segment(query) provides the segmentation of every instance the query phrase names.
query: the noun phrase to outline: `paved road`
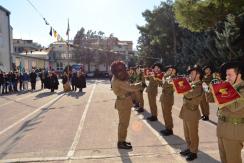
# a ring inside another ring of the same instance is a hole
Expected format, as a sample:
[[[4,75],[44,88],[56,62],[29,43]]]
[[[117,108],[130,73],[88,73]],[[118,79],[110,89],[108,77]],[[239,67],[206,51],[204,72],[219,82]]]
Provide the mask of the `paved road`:
[[[118,117],[117,112],[114,108],[115,97],[110,88],[109,80],[87,80],[87,87],[83,92],[75,92],[63,93],[61,84],[58,90],[54,94],[47,90],[40,90],[19,94],[15,94],[4,96],[0,96],[0,162],[25,162],[84,163],[110,162],[137,163],[149,162],[156,163],[162,162],[173,163],[184,162],[186,160],[179,155],[179,151],[185,147],[183,132],[182,120],[178,118],[179,113],[182,102],[182,97],[175,95],[175,103],[173,111],[174,129],[174,136],[166,137],[162,137],[159,133],[164,127],[160,104],[158,100],[159,122],[148,122],[144,119],[149,115],[148,101],[145,93],[144,95],[146,111],[142,114],[138,114],[133,110],[128,133],[128,140],[132,142],[133,150],[129,151],[123,150],[116,149]],[[199,131],[200,137],[199,158],[192,162],[201,163],[214,163],[219,162],[219,158],[216,135],[216,106],[211,105],[211,122],[200,121]],[[37,88],[41,88],[39,82]]]

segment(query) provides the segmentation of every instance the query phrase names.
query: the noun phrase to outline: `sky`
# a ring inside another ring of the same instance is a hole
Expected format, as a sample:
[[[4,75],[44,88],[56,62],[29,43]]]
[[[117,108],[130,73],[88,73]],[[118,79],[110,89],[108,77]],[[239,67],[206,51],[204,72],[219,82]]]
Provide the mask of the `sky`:
[[[69,18],[70,32],[70,39],[73,39],[78,30],[82,27],[84,27],[86,31],[90,29],[94,31],[103,31],[107,37],[112,33],[121,40],[133,41],[133,48],[136,48],[137,41],[140,34],[135,25],[143,25],[146,23],[141,13],[147,9],[152,10],[154,7],[159,5],[162,0],[30,0],[37,9],[39,13],[27,2],[29,0],[0,0],[0,5],[2,6],[11,12],[10,19],[10,23],[13,28],[13,38],[30,39],[46,47],[51,43],[55,41],[55,39],[49,35],[50,27],[46,25],[40,14],[44,17],[53,28],[65,39],[67,39],[66,35],[68,20]]]

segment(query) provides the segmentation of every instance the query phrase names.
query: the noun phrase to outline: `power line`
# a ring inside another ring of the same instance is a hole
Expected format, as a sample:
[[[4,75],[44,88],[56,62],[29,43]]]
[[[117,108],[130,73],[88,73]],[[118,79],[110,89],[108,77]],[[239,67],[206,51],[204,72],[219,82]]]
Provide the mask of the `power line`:
[[[30,0],[26,0],[32,7],[39,15],[44,21],[45,21],[46,25],[50,25],[49,24],[42,14],[41,13]]]

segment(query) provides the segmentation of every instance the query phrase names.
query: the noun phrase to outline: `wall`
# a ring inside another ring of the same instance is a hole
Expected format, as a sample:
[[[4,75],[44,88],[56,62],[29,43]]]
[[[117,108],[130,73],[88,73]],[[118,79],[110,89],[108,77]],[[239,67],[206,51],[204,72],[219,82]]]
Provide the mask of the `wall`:
[[[10,43],[9,37],[10,33],[9,34],[10,30],[9,19],[5,11],[0,8],[0,69],[2,69],[4,71],[10,71],[11,66],[10,65],[10,47],[9,43]]]

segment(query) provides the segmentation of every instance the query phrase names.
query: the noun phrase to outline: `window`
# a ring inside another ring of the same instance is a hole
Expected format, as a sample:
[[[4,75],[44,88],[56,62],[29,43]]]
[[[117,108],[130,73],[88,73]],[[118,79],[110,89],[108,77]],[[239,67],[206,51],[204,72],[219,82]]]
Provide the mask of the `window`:
[[[56,68],[58,71],[62,71],[63,69],[63,63],[61,62],[57,62],[56,64]]]

